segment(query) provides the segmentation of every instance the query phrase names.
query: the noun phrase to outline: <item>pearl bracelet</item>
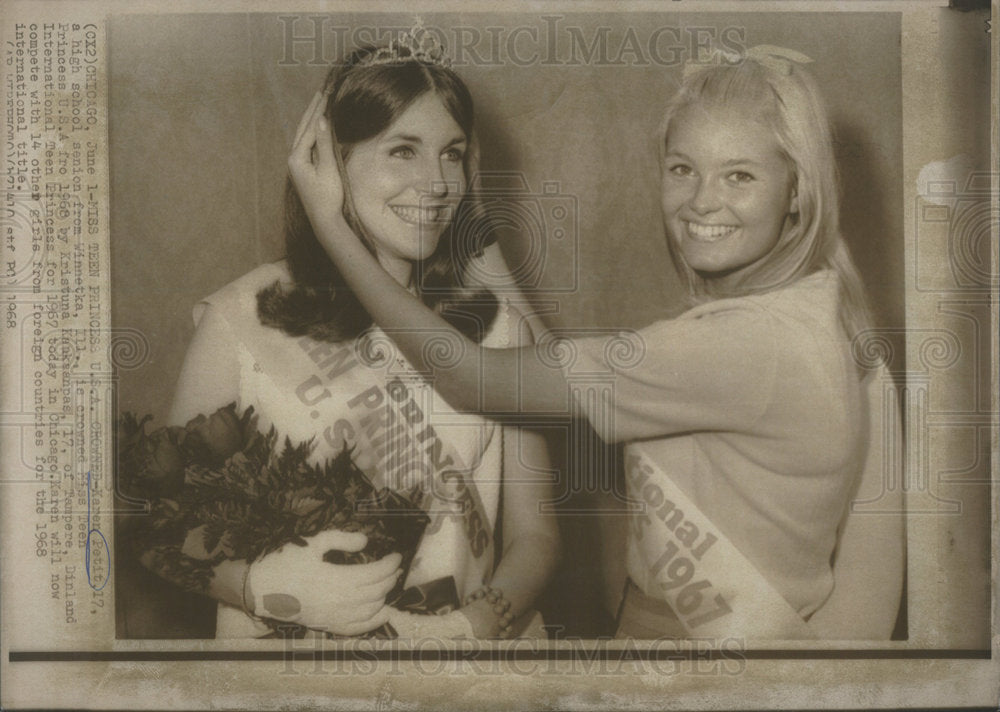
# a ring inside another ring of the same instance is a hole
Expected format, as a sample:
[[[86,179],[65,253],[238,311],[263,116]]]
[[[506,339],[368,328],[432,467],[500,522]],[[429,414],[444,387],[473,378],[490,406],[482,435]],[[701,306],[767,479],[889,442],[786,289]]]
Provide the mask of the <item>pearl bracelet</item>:
[[[515,617],[510,610],[511,606],[510,602],[505,599],[501,590],[485,585],[466,596],[465,604],[468,605],[478,600],[485,598],[488,603],[492,605],[492,610],[497,617],[500,630],[499,637],[505,639],[513,638],[512,624]]]

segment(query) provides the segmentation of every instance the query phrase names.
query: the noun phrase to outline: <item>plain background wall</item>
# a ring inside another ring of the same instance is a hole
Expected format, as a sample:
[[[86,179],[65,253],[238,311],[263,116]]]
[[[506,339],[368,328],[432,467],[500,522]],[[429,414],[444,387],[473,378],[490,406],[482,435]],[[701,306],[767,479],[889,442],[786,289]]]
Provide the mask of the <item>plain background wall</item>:
[[[192,328],[191,309],[196,301],[259,264],[282,257],[281,202],[288,148],[303,110],[325,76],[329,66],[309,63],[315,53],[303,44],[293,51],[298,64],[282,65],[287,24],[276,14],[113,16],[109,22],[111,83],[110,126],[113,323],[141,331],[149,341],[149,360],[137,369],[120,372],[119,408],[153,415],[162,425]],[[517,65],[501,50],[501,61],[484,66],[456,65],[476,101],[483,170],[520,172],[533,193],[542,193],[543,183],[558,181],[558,194],[538,198],[577,205],[579,230],[558,241],[551,235],[514,235],[501,246],[513,269],[538,267],[539,283],[523,285],[530,298],[558,306],[545,320],[552,327],[638,327],[677,312],[679,294],[665,244],[659,206],[659,171],[655,139],[663,107],[680,79],[682,65],[606,66],[596,60],[563,66]],[[740,28],[745,46],[773,44],[804,52],[825,94],[834,123],[843,190],[842,224],[882,325],[903,326],[902,164],[900,26],[898,14],[848,13],[663,14],[559,13],[557,54],[568,58],[571,27],[589,42],[604,31],[612,58],[630,30],[644,42],[657,27],[677,27],[687,53],[698,27],[717,35],[725,28]],[[595,578],[584,549],[570,547],[561,580],[554,587],[554,609],[570,630],[593,631],[594,595],[579,588]],[[444,29],[448,38],[456,26],[474,27],[482,36],[478,54],[489,56],[490,28],[534,27],[540,41],[523,40],[521,52],[545,46],[546,23],[538,17],[519,14],[423,14],[425,25]],[[324,19],[324,55],[332,61],[342,54],[334,27],[409,27],[413,16],[342,13]],[[614,469],[605,453],[578,453],[571,442],[567,453],[556,446],[556,459],[575,466],[569,477],[579,478],[581,468]],[[594,540],[586,518],[565,517],[580,543]],[[315,15],[302,15],[293,25],[296,35],[311,34]],[[525,262],[545,248],[541,265]]]

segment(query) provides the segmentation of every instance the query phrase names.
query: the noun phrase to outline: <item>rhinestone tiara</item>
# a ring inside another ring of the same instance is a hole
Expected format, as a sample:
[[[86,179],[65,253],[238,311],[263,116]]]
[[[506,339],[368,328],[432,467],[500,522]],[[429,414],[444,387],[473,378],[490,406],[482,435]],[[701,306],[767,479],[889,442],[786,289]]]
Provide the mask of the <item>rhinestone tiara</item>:
[[[452,60],[447,55],[443,46],[435,36],[419,21],[408,31],[400,32],[396,38],[391,39],[386,47],[378,48],[359,63],[366,66],[372,65],[389,64],[413,61],[448,67],[452,65]]]

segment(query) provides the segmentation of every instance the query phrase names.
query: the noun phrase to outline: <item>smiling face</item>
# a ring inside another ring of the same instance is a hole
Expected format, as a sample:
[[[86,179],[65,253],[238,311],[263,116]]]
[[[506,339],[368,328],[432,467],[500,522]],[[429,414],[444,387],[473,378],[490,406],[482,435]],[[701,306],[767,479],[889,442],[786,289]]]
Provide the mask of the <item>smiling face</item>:
[[[465,190],[464,156],[467,149],[467,137],[435,93],[427,92],[420,96],[383,132],[352,147],[345,166],[356,213],[372,240],[379,262],[403,284],[408,282],[413,261],[425,259],[433,253]]]
[[[668,235],[687,264],[704,277],[712,279],[731,279],[767,256],[777,243],[786,228],[789,215],[798,211],[794,194],[794,177],[771,129],[763,123],[724,109],[709,109],[696,103],[680,109],[670,122],[666,140],[663,169],[662,206]]]

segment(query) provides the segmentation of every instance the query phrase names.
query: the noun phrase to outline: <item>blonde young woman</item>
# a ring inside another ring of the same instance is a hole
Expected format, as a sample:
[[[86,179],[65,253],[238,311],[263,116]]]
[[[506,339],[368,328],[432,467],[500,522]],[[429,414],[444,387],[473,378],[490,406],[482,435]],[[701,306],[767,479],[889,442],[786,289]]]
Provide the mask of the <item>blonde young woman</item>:
[[[371,315],[421,369],[434,367],[421,358],[426,333],[448,331],[465,357],[459,364],[434,372],[440,393],[459,411],[583,414],[608,441],[625,442],[629,495],[645,505],[631,522],[626,558],[629,580],[619,618],[619,634],[643,637],[708,635],[777,638],[889,638],[897,615],[903,570],[902,516],[899,495],[881,492],[884,423],[880,377],[862,370],[851,357],[851,340],[870,324],[864,291],[838,226],[839,201],[829,124],[818,88],[795,52],[762,46],[737,59],[692,67],[667,108],[660,141],[663,216],[670,250],[689,287],[690,309],[678,318],[653,324],[631,336],[640,358],[623,365],[604,338],[584,338],[553,348],[490,349],[459,334],[393,281],[345,226],[338,210],[343,191],[328,122],[316,111],[290,158],[291,174],[320,241]],[[614,377],[614,390],[570,393],[569,376],[594,372]],[[879,497],[880,516],[848,512],[852,500]]]

